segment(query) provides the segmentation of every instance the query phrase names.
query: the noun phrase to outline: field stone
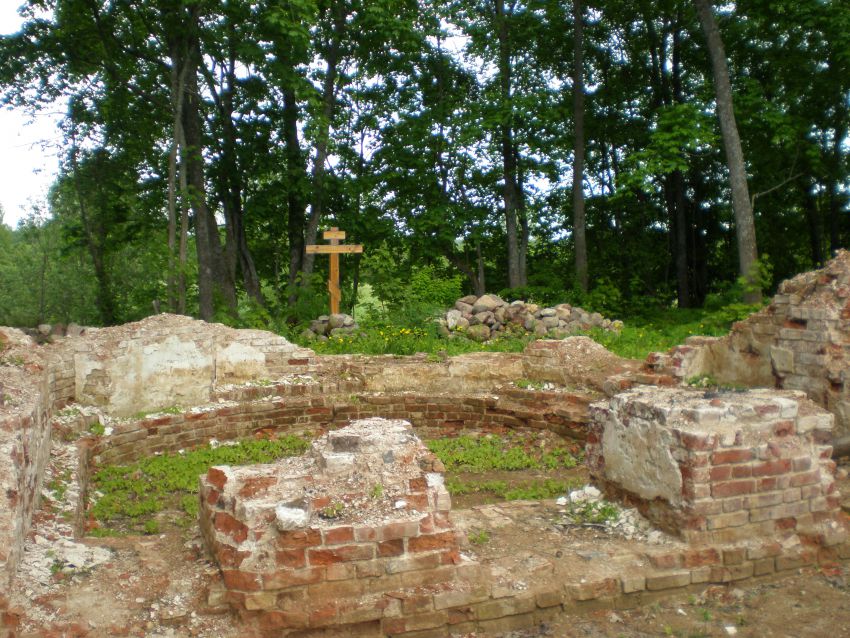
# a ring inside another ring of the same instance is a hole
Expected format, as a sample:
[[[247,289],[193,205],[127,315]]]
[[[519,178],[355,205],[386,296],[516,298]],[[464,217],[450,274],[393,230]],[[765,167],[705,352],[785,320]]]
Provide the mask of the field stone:
[[[545,308],[541,310],[540,311],[540,316],[543,318],[548,317],[552,317],[556,316],[556,310],[552,308]]]
[[[445,318],[448,329],[453,330],[457,327],[459,319],[462,319],[462,314],[460,310],[454,309],[450,309],[446,314]]]
[[[455,304],[454,308],[462,313],[467,314],[467,313],[471,314],[472,312],[473,306],[459,299]]]
[[[328,321],[328,325],[330,329],[339,328],[343,327],[345,323],[345,314],[335,313],[330,315]]]
[[[482,342],[486,341],[490,338],[491,332],[490,328],[486,325],[478,323],[480,324],[470,325],[467,331],[467,336],[475,341]]]
[[[476,302],[478,298],[476,295],[466,295],[468,296],[461,297],[457,302],[472,306]]]
[[[557,328],[559,324],[558,318],[553,315],[544,315],[541,320],[541,322],[547,329]]]
[[[493,312],[488,311],[484,311],[474,315],[478,320],[481,323],[488,325],[488,326],[493,324],[495,320]]]
[[[485,294],[478,298],[473,305],[472,312],[476,314],[486,311],[492,311],[499,307],[507,304],[498,296],[490,294]]]

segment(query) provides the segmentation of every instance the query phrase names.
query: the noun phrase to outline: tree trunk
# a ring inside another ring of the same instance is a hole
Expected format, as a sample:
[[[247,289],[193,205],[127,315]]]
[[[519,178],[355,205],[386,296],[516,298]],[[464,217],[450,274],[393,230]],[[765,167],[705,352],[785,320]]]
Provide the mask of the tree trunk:
[[[261,306],[266,305],[262,295],[260,283],[254,262],[248,246],[244,226],[244,210],[242,204],[242,181],[237,158],[237,134],[232,117],[234,111],[233,100],[233,93],[236,82],[235,63],[235,35],[231,33],[229,43],[230,49],[227,77],[227,87],[222,93],[220,104],[220,114],[223,130],[223,156],[226,190],[223,203],[226,210],[226,217],[231,220],[231,234],[239,267],[248,296]]]
[[[575,139],[572,187],[573,211],[573,232],[575,259],[576,280],[580,289],[585,293],[588,289],[588,259],[587,254],[585,202],[583,189],[585,145],[584,132],[584,98],[583,61],[583,8],[580,0],[574,0],[573,6],[574,28],[573,103],[573,114]]]
[[[288,280],[289,294],[288,303],[291,307],[296,301],[295,287],[298,273],[303,269],[304,247],[304,216],[306,205],[304,190],[306,168],[300,146],[298,131],[299,112],[295,94],[292,89],[284,89],[283,131],[286,148],[288,183],[288,192],[287,205],[288,211],[287,232],[289,251],[289,269]]]
[[[707,44],[712,66],[718,114],[730,178],[730,183],[735,221],[740,273],[749,284],[744,296],[745,303],[759,303],[762,296],[756,267],[758,255],[753,212],[749,195],[744,157],[734,113],[732,93],[726,56],[720,33],[715,20],[711,0],[693,0]]]
[[[345,17],[341,3],[337,2],[334,8],[335,14],[333,32],[326,59],[327,64],[323,87],[321,122],[317,138],[315,153],[312,169],[312,192],[309,217],[305,234],[305,245],[315,244],[323,210],[325,166],[327,160],[331,121],[334,113],[338,67],[341,53],[341,43],[345,21]],[[301,285],[309,285],[309,280],[314,268],[315,254],[303,254],[302,269],[305,275]]]
[[[823,238],[821,217],[816,196],[807,187],[804,191],[804,209],[809,235],[809,239],[812,261],[816,268],[822,267],[824,262],[823,245]]]
[[[222,302],[230,313],[235,313],[236,299],[234,284],[227,271],[216,221],[207,204],[204,170],[201,110],[197,76],[197,68],[201,61],[198,43],[196,39],[190,43],[186,84],[186,92],[183,111],[183,128],[186,144],[186,171],[190,201],[195,220],[195,228],[198,260],[199,310],[202,319],[209,321],[214,318],[216,302]]]
[[[180,142],[182,138],[181,118],[185,81],[185,64],[179,48],[175,42],[171,47],[171,92],[172,114],[172,144],[169,154],[168,177],[168,277],[167,283],[169,308],[172,313],[180,312],[179,280],[180,276],[177,265],[178,254],[177,241],[177,198],[178,162],[180,150]]]
[[[479,239],[476,243],[477,278],[473,281],[474,285],[475,294],[480,297],[486,293],[485,266],[481,246],[481,242]]]
[[[517,213],[520,205],[520,196],[517,181],[517,167],[516,154],[513,136],[513,108],[511,100],[511,84],[512,68],[510,56],[511,52],[507,17],[505,11],[504,0],[494,0],[498,44],[499,46],[498,66],[501,114],[500,133],[504,183],[503,192],[506,226],[508,261],[508,287],[515,288],[523,285]]]

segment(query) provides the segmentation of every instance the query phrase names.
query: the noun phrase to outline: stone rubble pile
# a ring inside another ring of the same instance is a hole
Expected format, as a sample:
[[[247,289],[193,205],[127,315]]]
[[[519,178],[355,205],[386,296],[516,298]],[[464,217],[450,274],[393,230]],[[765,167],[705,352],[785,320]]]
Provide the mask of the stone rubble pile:
[[[448,336],[460,333],[476,341],[483,342],[507,333],[521,331],[538,336],[559,339],[595,327],[610,331],[619,332],[623,325],[621,321],[608,319],[597,313],[590,313],[580,308],[564,303],[551,307],[542,307],[536,304],[519,300],[508,302],[493,294],[486,294],[479,297],[471,295],[460,298],[448,312],[438,320],[441,334]]]
[[[351,315],[343,313],[335,313],[337,314],[323,315],[310,322],[310,326],[304,332],[302,336],[309,340],[316,339],[325,340],[332,336],[338,336],[354,334],[359,330],[359,326]]]
[[[590,484],[570,492],[568,495],[556,499],[556,504],[564,509],[559,510],[565,518],[558,524],[565,529],[576,524],[576,512],[580,512],[590,506],[591,510],[603,507],[612,508],[612,517],[607,517],[595,526],[604,527],[607,532],[621,536],[628,540],[648,542],[652,544],[661,544],[669,541],[669,536],[654,527],[637,509],[624,507],[620,504],[614,504],[606,500],[600,490]]]

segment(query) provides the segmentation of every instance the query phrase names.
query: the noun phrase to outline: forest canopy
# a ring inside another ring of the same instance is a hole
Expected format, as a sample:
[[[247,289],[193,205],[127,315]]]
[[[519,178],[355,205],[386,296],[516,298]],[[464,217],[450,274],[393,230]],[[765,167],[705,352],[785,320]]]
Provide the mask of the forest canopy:
[[[0,104],[21,109],[64,108],[62,165],[45,205],[13,230],[0,223],[0,326],[62,321],[106,325],[139,319],[159,309],[246,325],[278,326],[316,317],[325,306],[326,258],[305,253],[305,245],[323,243],[322,230],[339,226],[364,253],[342,257],[343,304],[352,309],[366,284],[382,307],[450,304],[455,294],[492,292],[544,302],[572,301],[617,314],[756,298],[786,277],[818,265],[848,241],[848,127],[850,123],[850,3],[843,0],[657,1],[445,0],[26,0],[20,10],[26,21],[19,33],[0,37]],[[746,236],[746,208],[754,224]]]

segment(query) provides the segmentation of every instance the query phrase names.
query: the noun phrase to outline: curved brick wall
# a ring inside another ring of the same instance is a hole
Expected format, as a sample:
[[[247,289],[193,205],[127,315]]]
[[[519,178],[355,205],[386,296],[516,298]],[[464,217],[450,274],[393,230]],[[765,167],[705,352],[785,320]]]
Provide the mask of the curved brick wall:
[[[356,391],[354,383],[335,383],[241,388],[217,394],[218,398],[228,401],[223,405],[214,404],[180,414],[156,415],[136,421],[113,423],[112,435],[98,438],[92,449],[97,464],[124,464],[155,453],[206,445],[210,439],[227,440],[248,437],[262,431],[283,434],[314,435],[331,427],[342,426],[353,420],[377,416],[410,421],[419,435],[427,437],[450,436],[465,430],[489,431],[493,432],[521,428],[544,429],[566,437],[585,440],[588,417],[588,405],[595,397],[589,394],[511,389],[497,395],[471,394],[373,393]]]

